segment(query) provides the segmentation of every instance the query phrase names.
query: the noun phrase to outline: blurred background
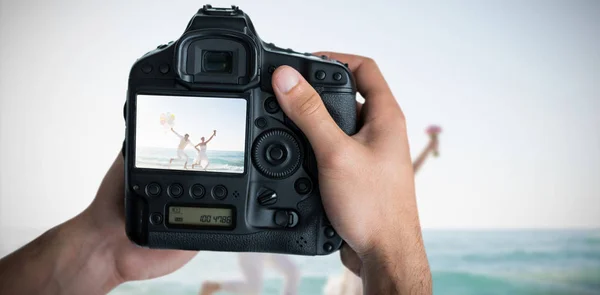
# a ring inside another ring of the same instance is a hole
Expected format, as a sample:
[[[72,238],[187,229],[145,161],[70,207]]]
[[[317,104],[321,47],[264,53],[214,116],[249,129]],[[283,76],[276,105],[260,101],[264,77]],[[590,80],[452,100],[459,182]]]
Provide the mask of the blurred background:
[[[381,1],[239,1],[234,2],[212,1],[213,6],[238,5],[250,15],[261,39],[302,52],[324,50],[354,53],[375,58],[406,115],[412,155],[416,157],[428,144],[427,126],[434,123],[444,128],[439,138],[440,157],[429,157],[416,177],[418,205],[433,276],[435,294],[600,294],[600,55],[600,1]],[[196,1],[84,1],[0,0],[0,257],[10,253],[52,227],[76,215],[90,203],[103,176],[120,149],[124,134],[122,111],[130,67],[137,58],[158,45],[179,38],[192,15],[205,3]],[[241,278],[235,254],[205,252],[175,273],[155,280],[128,283],[115,289],[111,294],[197,294],[202,281]],[[291,257],[302,272],[299,294],[321,294],[328,277],[343,273],[337,254],[324,257]],[[280,294],[283,280],[278,272],[267,270],[264,294]]]

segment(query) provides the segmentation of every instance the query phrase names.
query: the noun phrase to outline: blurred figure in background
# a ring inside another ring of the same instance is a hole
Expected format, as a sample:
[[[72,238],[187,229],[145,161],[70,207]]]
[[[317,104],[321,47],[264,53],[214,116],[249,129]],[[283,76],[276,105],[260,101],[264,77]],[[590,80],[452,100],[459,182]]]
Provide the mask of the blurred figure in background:
[[[344,267],[342,274],[338,276],[333,276],[329,278],[324,288],[324,295],[363,295],[363,287],[361,278],[356,275],[346,267]],[[430,140],[428,144],[425,148],[413,162],[413,168],[415,175],[431,153],[434,157],[438,157],[439,153],[438,149],[439,145],[438,136],[441,131],[441,127],[434,125],[427,127],[426,133],[430,136]]]
[[[273,267],[279,272],[283,274],[285,280],[282,295],[297,295],[301,275],[299,270],[295,263],[288,257],[280,254],[260,253],[238,253],[238,262],[244,276],[244,280],[232,281],[214,282],[208,281],[203,284],[199,294],[202,295],[211,295],[220,291],[236,294],[253,295],[257,295],[261,294],[263,286],[263,280],[264,268],[267,263]]]

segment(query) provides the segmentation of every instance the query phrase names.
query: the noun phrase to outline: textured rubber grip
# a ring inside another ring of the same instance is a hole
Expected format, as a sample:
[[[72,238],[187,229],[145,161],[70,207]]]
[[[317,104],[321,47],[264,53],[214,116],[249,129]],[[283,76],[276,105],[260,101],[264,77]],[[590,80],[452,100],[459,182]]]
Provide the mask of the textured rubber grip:
[[[346,134],[351,135],[355,134],[357,130],[357,115],[355,94],[352,93],[323,92],[325,93],[321,93],[321,97],[328,111],[338,125]]]

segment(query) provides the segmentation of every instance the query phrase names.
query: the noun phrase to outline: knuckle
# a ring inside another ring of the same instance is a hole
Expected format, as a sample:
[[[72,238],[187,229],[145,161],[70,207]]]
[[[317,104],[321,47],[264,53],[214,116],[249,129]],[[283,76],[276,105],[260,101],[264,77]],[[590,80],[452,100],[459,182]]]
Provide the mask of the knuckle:
[[[323,106],[323,104],[318,94],[314,91],[311,91],[296,103],[296,110],[299,116],[311,116],[320,111]]]
[[[377,63],[376,62],[373,58],[369,57],[364,57],[364,63],[369,66],[373,66],[377,67]]]

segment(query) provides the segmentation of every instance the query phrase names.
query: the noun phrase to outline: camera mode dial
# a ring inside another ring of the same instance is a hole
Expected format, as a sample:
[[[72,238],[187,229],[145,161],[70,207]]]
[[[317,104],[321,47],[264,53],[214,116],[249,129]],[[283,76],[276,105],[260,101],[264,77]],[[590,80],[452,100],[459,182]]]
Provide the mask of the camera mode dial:
[[[271,178],[284,178],[289,176],[295,172],[299,167],[301,162],[301,153],[299,144],[293,135],[286,131],[278,129],[266,131],[257,137],[252,150],[252,160],[257,170],[264,175]]]

